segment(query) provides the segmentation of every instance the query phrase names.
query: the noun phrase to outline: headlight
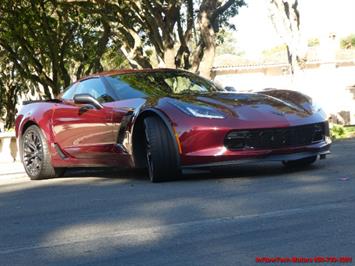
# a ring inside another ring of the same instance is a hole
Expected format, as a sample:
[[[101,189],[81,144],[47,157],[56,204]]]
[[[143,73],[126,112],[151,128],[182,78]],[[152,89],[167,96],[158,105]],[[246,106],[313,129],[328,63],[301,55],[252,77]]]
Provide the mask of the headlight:
[[[169,102],[185,113],[191,116],[203,118],[217,119],[221,119],[225,118],[224,114],[215,109],[211,107],[206,106],[202,106],[191,104],[186,103],[178,101],[173,101],[175,102]]]

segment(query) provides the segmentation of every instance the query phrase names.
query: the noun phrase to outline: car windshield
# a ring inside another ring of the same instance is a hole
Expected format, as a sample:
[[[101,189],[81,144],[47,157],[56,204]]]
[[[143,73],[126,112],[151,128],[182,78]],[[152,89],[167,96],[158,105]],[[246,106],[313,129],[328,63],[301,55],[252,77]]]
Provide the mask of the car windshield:
[[[211,82],[191,73],[179,71],[173,71],[169,72],[144,72],[140,73],[124,74],[108,77],[107,79],[120,99],[145,97],[148,96],[159,96],[187,94],[202,94],[220,91],[222,90]]]

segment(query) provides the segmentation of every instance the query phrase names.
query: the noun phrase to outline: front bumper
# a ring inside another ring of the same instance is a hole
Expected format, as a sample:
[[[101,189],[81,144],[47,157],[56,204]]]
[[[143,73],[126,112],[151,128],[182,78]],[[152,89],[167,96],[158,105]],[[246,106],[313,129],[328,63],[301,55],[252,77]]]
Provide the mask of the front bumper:
[[[328,149],[327,151],[315,152],[303,152],[291,154],[281,155],[271,155],[263,157],[244,159],[217,162],[204,164],[200,164],[192,165],[182,166],[183,170],[185,168],[189,169],[192,168],[207,168],[211,167],[228,166],[236,165],[249,164],[258,162],[269,161],[288,161],[297,160],[310,157],[316,156],[320,156],[320,159],[325,159],[325,156],[329,155],[331,153]]]
[[[266,161],[287,161],[296,160],[309,157],[318,156],[323,159],[330,154],[330,148],[331,142],[330,138],[326,138],[326,140],[319,143],[301,147],[288,147],[280,149],[254,150],[232,151],[226,149],[222,147],[200,151],[196,153],[192,153],[184,155],[183,160],[182,168],[200,168],[221,166],[236,165],[259,162]]]

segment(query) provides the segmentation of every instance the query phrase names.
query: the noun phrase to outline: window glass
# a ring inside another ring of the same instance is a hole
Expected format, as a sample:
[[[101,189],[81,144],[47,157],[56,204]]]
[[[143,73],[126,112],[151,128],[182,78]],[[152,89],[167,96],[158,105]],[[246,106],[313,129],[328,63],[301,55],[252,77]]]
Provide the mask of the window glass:
[[[108,82],[112,85],[117,95],[121,99],[140,98],[148,96],[166,96],[172,94],[182,94],[205,93],[222,90],[210,82],[196,75],[185,72],[175,71],[170,71],[168,72],[153,72],[125,74],[107,77]]]
[[[103,83],[100,79],[96,78],[92,78],[94,79],[90,79],[82,81],[78,86],[75,94],[89,94],[99,101],[101,103],[114,101],[114,99],[108,94],[106,89]]]
[[[107,79],[112,87],[114,88],[116,94],[120,100],[135,98],[141,98],[146,96],[146,95],[143,90],[140,90],[141,86],[145,86],[138,81],[136,76],[132,75],[125,75],[123,76],[107,77]]]
[[[74,96],[75,90],[75,88],[77,84],[72,84],[74,85],[71,85],[66,89],[61,97],[62,99],[67,100],[72,100]]]

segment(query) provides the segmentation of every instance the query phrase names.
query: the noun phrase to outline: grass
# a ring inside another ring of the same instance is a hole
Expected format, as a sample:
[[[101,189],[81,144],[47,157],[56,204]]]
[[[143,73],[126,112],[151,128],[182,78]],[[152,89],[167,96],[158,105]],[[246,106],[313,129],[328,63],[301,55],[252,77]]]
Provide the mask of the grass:
[[[344,127],[345,131],[347,137],[355,137],[355,126],[347,126],[349,127]]]
[[[345,126],[334,124],[331,127],[331,135],[332,139],[343,139],[348,138],[355,137],[355,126]]]

